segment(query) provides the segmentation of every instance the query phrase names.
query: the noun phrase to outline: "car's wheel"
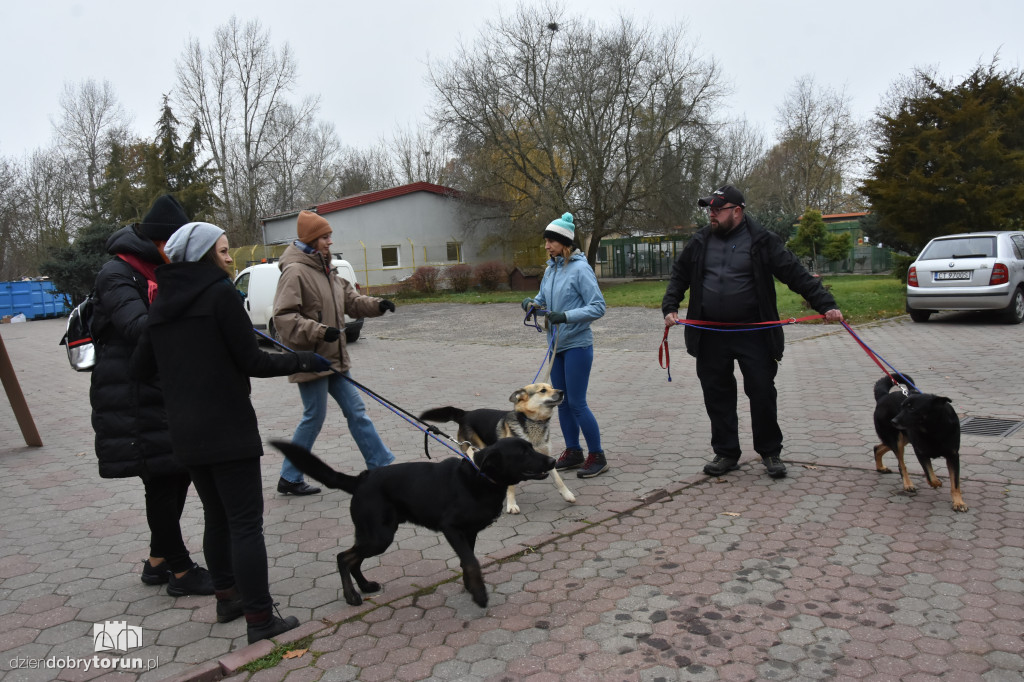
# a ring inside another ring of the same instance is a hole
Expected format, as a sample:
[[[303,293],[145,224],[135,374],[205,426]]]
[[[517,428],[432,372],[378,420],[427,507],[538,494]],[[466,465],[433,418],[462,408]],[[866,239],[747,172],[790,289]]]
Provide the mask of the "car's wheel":
[[[346,343],[354,343],[360,338],[361,328],[345,328],[345,337]]]
[[[928,321],[933,311],[919,310],[910,310],[909,312],[911,319],[915,322],[919,323],[923,323]]]
[[[1018,287],[1015,291],[1011,299],[1010,303],[1004,311],[1004,316],[1006,321],[1011,324],[1018,324],[1024,321],[1024,288]]]

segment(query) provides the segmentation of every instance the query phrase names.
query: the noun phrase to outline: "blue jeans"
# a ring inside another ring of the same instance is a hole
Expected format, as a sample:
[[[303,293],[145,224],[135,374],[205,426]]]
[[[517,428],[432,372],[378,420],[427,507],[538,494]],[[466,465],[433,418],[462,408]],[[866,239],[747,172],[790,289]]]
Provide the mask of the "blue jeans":
[[[343,375],[335,373],[315,380],[297,384],[304,407],[302,418],[293,435],[292,442],[311,451],[326,417],[328,394],[338,403],[347,421],[349,430],[366,463],[368,469],[383,467],[395,460],[394,456],[381,439],[366,412],[364,403],[356,387],[348,379],[349,371]],[[292,482],[303,481],[303,474],[285,457],[281,471],[281,477]]]
[[[580,434],[581,430],[588,447],[588,452],[603,452],[601,444],[599,426],[587,403],[586,397],[593,360],[593,346],[558,351],[553,361],[551,371],[551,383],[557,389],[565,391],[564,399],[558,409],[560,426],[566,448],[580,449]]]

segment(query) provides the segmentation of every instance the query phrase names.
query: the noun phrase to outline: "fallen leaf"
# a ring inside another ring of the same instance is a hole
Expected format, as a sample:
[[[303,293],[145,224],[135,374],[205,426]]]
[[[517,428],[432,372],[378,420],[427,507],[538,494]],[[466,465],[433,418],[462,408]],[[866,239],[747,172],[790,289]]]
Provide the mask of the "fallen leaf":
[[[309,649],[294,649],[296,650],[291,650],[283,654],[282,658],[287,659],[298,658],[305,654]]]
[[[739,513],[729,512],[725,512],[721,514],[734,517],[738,517],[742,515]]]

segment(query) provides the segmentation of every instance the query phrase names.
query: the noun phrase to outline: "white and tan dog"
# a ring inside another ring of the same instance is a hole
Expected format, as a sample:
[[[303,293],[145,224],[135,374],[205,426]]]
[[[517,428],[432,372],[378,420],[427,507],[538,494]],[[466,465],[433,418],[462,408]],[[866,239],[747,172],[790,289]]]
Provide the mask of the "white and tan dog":
[[[547,383],[534,383],[517,390],[508,398],[514,405],[513,410],[477,409],[468,411],[449,406],[430,409],[419,415],[421,420],[441,423],[448,422],[458,422],[458,440],[463,443],[462,450],[466,452],[469,444],[479,449],[495,443],[499,438],[518,437],[527,440],[536,451],[550,456],[550,421],[556,407],[564,400],[564,392]],[[571,503],[575,503],[575,497],[556,470],[551,471],[555,485],[564,500]],[[520,511],[515,499],[515,485],[508,487],[506,498],[506,512],[518,515]]]

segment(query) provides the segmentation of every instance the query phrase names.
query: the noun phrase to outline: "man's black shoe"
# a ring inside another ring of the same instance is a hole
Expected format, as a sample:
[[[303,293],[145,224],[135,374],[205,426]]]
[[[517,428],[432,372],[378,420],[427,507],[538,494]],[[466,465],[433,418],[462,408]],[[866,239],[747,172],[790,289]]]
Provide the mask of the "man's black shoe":
[[[713,461],[705,465],[703,470],[706,475],[713,476],[721,476],[728,472],[739,468],[738,459],[728,458],[720,455],[716,455]]]
[[[321,488],[308,485],[305,481],[292,482],[280,477],[277,486],[277,491],[282,494],[288,494],[300,496],[316,494],[321,492]]]
[[[768,475],[772,478],[781,478],[787,476],[787,469],[778,456],[771,456],[763,459]]]

